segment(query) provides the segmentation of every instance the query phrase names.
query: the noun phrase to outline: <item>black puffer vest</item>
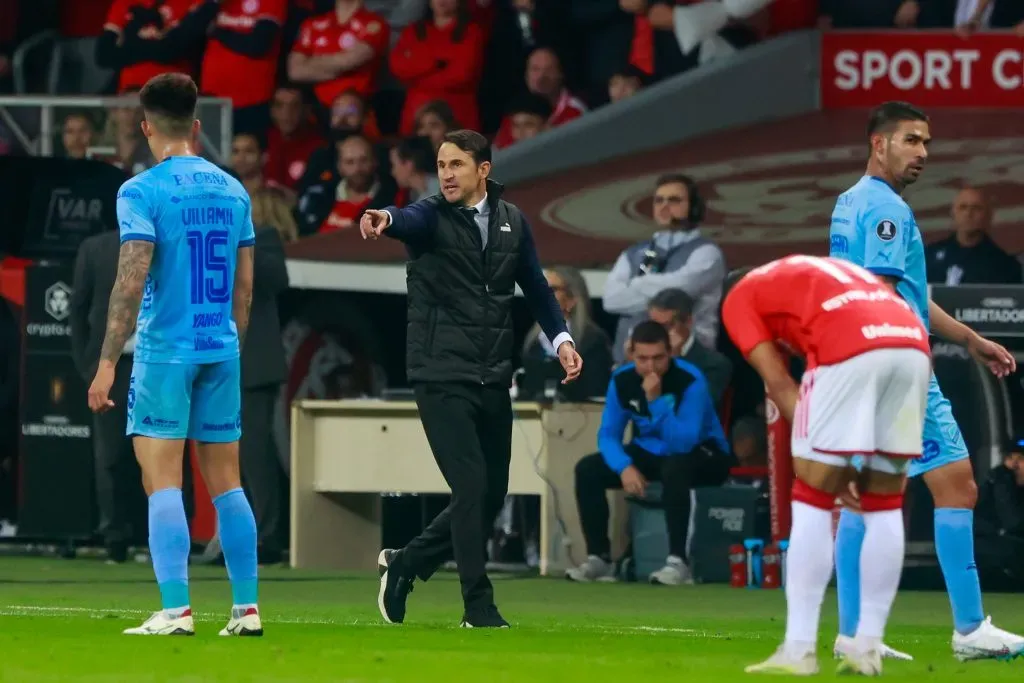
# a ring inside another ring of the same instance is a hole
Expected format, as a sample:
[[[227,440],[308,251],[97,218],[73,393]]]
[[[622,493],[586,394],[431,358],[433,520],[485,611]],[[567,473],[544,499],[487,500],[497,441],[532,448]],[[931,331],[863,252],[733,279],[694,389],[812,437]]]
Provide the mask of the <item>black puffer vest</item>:
[[[473,218],[438,195],[425,199],[436,206],[437,222],[430,245],[414,253],[407,267],[408,304],[407,319],[407,375],[410,382],[467,382],[481,385],[492,384],[511,385],[514,338],[511,309],[522,234],[522,217],[517,207],[500,199],[502,185],[488,180],[489,234],[486,249],[482,249],[480,231]]]

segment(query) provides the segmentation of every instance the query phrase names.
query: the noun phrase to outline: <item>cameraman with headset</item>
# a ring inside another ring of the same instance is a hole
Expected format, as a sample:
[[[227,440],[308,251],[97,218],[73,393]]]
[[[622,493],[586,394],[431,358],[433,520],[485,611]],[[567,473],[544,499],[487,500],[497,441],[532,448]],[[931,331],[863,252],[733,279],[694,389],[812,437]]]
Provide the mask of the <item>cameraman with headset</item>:
[[[698,227],[705,215],[705,205],[694,180],[684,174],[667,174],[657,179],[653,199],[653,218],[659,229],[651,238],[631,246],[622,253],[609,274],[603,298],[605,311],[619,315],[613,352],[616,363],[621,364],[625,358],[625,348],[633,326],[646,319],[649,301],[664,289],[679,288],[691,296],[695,303],[693,314],[695,335],[698,342],[711,349],[715,347],[723,282],[727,272],[724,257],[719,247],[701,235]]]

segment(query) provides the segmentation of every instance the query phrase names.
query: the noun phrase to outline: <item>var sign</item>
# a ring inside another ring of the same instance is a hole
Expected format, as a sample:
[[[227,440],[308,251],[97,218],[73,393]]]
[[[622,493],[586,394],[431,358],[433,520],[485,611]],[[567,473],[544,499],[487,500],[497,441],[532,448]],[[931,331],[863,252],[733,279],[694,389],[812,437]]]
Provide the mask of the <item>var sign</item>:
[[[47,232],[51,234],[69,231],[74,232],[89,232],[93,224],[101,221],[102,208],[103,204],[101,200],[94,198],[83,198],[75,195],[68,189],[54,189],[51,196],[47,219]]]

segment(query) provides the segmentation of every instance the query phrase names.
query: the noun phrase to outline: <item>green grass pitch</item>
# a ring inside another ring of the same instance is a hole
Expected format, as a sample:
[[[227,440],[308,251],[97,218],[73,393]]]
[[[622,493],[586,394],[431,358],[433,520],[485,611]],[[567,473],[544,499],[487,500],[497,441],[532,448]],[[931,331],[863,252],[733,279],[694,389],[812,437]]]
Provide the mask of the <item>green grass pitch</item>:
[[[743,666],[768,656],[782,638],[785,602],[781,591],[738,590],[723,586],[657,587],[642,585],[579,585],[556,579],[495,578],[498,606],[514,626],[509,631],[457,629],[461,613],[457,579],[447,573],[415,586],[406,625],[384,626],[376,609],[377,581],[375,576],[316,573],[278,568],[262,570],[261,607],[266,633],[262,639],[222,638],[216,635],[226,620],[231,595],[222,568],[192,567],[192,605],[196,615],[196,638],[124,637],[120,630],[140,623],[158,604],[149,566],[106,566],[94,561],[0,558],[0,682],[71,681],[93,683],[112,681],[275,681],[474,682],[609,681],[650,683],[757,680],[743,673]],[[943,593],[902,593],[896,601],[888,641],[916,656],[914,663],[886,662],[885,678],[914,682],[1024,681],[1024,661],[959,663],[951,656],[949,605]],[[986,606],[999,626],[1024,632],[1024,595],[987,595]],[[829,651],[836,624],[835,596],[831,592],[826,601],[821,648],[822,678],[836,677]]]

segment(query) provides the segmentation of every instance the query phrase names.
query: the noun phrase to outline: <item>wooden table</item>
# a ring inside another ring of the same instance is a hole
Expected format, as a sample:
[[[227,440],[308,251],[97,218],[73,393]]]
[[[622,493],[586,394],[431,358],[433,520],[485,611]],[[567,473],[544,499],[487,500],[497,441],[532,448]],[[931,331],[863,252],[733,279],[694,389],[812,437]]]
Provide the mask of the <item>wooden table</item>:
[[[451,493],[430,452],[414,401],[359,400],[301,400],[292,404],[291,441],[291,567],[372,571],[381,546],[381,493]],[[583,561],[586,556],[574,492],[574,467],[582,457],[595,451],[602,404],[557,404],[515,403],[508,493],[540,495],[541,505],[540,571],[546,575],[560,575],[568,567]],[[612,499],[613,547],[620,552],[624,546],[626,506],[619,491]]]

